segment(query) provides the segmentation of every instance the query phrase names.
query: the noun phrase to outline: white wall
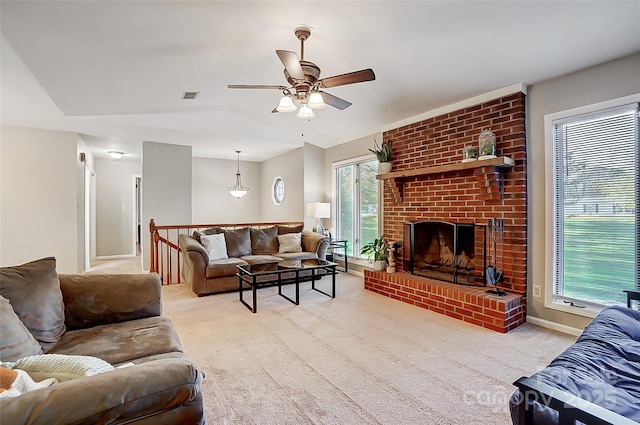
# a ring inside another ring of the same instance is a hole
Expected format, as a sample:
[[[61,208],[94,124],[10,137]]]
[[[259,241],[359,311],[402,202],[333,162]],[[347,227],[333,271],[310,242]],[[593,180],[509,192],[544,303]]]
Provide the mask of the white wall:
[[[192,148],[188,146],[183,146],[150,142],[143,142],[142,155],[142,231],[141,240],[143,260],[143,268],[149,271],[149,249],[150,239],[148,223],[152,217],[158,225],[182,224],[190,223],[192,215]]]
[[[1,126],[0,133],[0,265],[5,266],[19,264],[48,256],[55,256],[57,260],[57,271],[63,273],[76,273],[84,266],[78,263],[78,175],[78,136],[74,133],[9,126]]]
[[[544,115],[618,98],[633,94],[640,93],[640,53],[550,80],[535,84],[529,88],[527,99],[528,112],[527,117],[527,156],[528,178],[528,230],[529,240],[528,297],[527,313],[531,316],[579,329],[583,328],[591,319],[585,317],[550,309],[544,307],[544,296],[538,299],[532,297],[532,285],[540,285],[545,290],[545,272],[546,262],[549,257],[545,249],[545,235],[548,230],[545,224],[546,209],[553,207],[546,204],[545,191],[545,180],[551,177],[551,171],[545,169],[544,130]]]
[[[262,210],[261,221],[269,222],[280,221],[302,221],[304,216],[304,159],[305,151],[303,147],[284,154],[267,160],[261,163],[261,178],[260,187],[262,192],[261,199]],[[277,176],[282,177],[285,187],[285,195],[283,203],[279,206],[274,204],[271,196],[273,180]]]
[[[141,163],[136,160],[116,160],[99,158],[95,161],[96,185],[96,253],[97,257],[125,255],[135,255],[134,242],[136,235],[134,225],[134,175],[141,175]]]
[[[193,182],[192,191],[193,209],[191,223],[198,224],[213,224],[251,222],[259,222],[261,218],[261,197],[262,187],[260,177],[260,163],[240,161],[240,170],[242,181],[242,185],[249,188],[249,192],[242,198],[233,198],[226,189],[235,185],[238,165],[237,161],[203,158],[195,157],[192,162],[193,170]]]

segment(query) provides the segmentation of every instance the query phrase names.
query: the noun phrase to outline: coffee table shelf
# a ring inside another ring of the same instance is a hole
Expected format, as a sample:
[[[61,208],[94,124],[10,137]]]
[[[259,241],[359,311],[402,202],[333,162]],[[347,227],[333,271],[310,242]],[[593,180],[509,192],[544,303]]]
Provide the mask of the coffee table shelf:
[[[299,286],[301,279],[311,278],[312,289],[332,298],[335,298],[335,279],[337,263],[324,260],[310,259],[308,260],[288,260],[275,263],[244,265],[236,265],[239,285],[239,299],[252,313],[257,313],[257,289],[263,287],[277,285],[279,295],[296,305],[299,305]],[[332,281],[330,294],[316,288],[316,281],[327,275],[331,275]],[[295,300],[281,292],[284,283],[293,283],[295,287]],[[243,297],[246,285],[250,286],[252,291],[252,305],[248,304]],[[325,273],[319,274],[322,270]]]

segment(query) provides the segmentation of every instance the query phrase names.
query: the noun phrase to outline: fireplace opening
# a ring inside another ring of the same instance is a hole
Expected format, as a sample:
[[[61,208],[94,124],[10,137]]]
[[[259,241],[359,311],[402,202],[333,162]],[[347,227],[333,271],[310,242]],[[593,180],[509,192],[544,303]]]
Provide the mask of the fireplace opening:
[[[458,284],[478,286],[485,286],[486,254],[486,227],[482,225],[436,221],[425,221],[421,222],[405,222],[403,228],[403,269],[412,274]]]

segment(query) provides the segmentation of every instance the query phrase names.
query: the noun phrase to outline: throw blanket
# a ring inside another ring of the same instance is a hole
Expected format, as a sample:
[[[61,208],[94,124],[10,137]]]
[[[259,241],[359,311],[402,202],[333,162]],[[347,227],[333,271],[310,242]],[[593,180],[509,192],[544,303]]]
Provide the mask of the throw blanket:
[[[48,387],[58,382],[55,378],[46,379],[40,382],[35,382],[25,371],[17,369],[15,370],[11,370],[4,367],[0,367],[0,397],[15,397],[32,390]]]

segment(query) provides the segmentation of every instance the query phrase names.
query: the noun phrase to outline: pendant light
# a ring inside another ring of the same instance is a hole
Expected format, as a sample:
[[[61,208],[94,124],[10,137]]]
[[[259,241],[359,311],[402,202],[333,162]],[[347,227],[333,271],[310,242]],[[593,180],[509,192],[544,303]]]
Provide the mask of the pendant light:
[[[236,198],[240,198],[246,195],[250,188],[243,187],[241,181],[241,176],[239,168],[239,156],[241,152],[239,150],[235,152],[238,154],[237,164],[236,183],[234,187],[229,187],[228,190],[231,195]]]

